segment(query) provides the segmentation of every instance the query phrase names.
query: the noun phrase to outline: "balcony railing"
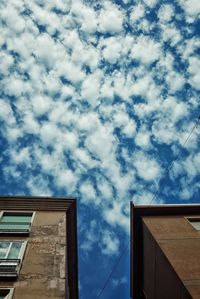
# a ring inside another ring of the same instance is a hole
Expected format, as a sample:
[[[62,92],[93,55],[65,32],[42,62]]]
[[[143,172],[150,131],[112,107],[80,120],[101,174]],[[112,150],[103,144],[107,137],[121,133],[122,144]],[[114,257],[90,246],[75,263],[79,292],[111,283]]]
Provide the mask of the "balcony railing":
[[[3,222],[1,223],[0,221],[0,233],[14,233],[12,232],[19,233],[28,233],[30,231],[31,223],[29,222]]]
[[[17,277],[20,263],[20,259],[0,259],[0,278],[5,277]]]

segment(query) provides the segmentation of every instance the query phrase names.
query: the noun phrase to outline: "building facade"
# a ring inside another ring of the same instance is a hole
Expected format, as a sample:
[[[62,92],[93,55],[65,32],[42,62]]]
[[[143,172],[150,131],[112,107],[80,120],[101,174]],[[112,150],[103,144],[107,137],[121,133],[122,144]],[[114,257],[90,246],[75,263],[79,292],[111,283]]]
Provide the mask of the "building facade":
[[[75,199],[63,198],[14,197],[0,197],[0,299],[45,299],[49,298],[56,299],[78,299],[78,277],[77,254],[77,236],[76,213],[76,204]]]
[[[174,205],[152,206],[134,206],[131,202],[131,299],[138,299],[200,299],[200,205]]]

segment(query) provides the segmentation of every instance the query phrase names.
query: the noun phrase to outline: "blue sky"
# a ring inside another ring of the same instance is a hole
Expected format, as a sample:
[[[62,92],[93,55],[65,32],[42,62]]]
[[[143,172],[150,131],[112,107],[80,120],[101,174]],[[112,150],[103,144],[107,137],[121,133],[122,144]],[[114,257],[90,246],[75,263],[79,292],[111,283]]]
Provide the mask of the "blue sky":
[[[44,0],[1,0],[0,5],[1,14],[0,61],[0,193],[12,195],[76,196],[78,203],[80,299],[95,299],[103,286],[113,266],[129,241],[129,201],[142,204],[182,203],[199,202],[199,173],[200,165],[199,140],[200,126],[195,127],[188,141],[185,143],[200,114],[199,103],[200,75],[199,46],[199,22],[200,4],[199,0],[180,0],[172,1],[144,0],[138,1],[120,0],[116,1]],[[129,299],[129,250],[127,250],[105,290],[100,298]]]

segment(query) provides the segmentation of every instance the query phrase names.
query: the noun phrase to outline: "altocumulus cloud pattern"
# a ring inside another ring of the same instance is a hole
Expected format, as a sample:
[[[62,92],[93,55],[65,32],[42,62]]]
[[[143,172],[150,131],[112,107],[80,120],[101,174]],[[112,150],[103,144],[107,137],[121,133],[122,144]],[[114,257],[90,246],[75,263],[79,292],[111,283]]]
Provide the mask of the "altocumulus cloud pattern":
[[[179,0],[175,1],[141,0],[91,1],[67,0],[0,0],[0,22],[1,26],[0,45],[0,150],[0,190],[2,194],[53,195],[61,196],[72,195],[78,197],[79,209],[79,252],[80,288],[81,298],[92,299],[96,297],[112,267],[128,239],[129,225],[129,200],[142,204],[192,202],[199,200],[199,175],[200,163],[199,142],[200,127],[196,127],[187,143],[183,144],[199,114],[200,65],[199,56],[200,43],[198,33],[200,6],[200,0]],[[129,299],[128,257],[125,257],[101,298]]]

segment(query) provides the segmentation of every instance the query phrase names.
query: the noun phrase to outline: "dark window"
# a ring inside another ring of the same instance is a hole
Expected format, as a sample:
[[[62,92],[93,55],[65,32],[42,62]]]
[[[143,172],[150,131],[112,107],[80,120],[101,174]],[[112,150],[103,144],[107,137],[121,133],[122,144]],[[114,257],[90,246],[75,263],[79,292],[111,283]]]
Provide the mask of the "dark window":
[[[200,218],[198,217],[190,217],[192,218],[187,218],[191,224],[195,229],[200,231]]]
[[[0,288],[0,299],[11,299],[12,297],[13,289],[4,288],[6,289],[4,289]]]

